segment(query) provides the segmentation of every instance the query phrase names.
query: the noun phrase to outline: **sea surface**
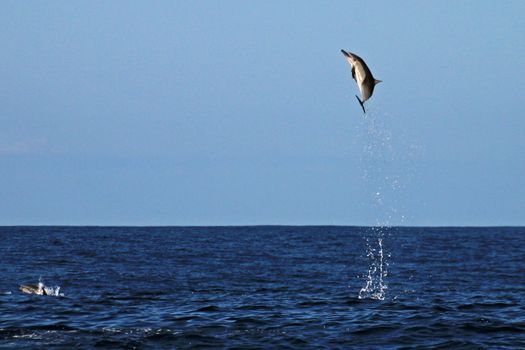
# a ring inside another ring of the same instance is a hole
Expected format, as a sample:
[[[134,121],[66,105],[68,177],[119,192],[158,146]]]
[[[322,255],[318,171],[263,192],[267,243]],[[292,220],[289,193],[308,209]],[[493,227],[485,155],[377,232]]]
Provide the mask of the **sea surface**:
[[[246,349],[517,349],[525,349],[525,228],[501,228],[309,227],[259,226],[252,227],[0,227],[0,348],[53,349],[91,348]],[[57,295],[27,295],[18,290],[21,284],[36,284],[40,281]]]

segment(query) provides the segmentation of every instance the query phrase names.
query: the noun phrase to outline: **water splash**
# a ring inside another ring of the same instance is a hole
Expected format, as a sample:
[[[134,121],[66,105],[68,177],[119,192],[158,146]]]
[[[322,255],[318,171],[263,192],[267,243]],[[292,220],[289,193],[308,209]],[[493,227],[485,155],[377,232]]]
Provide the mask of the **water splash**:
[[[43,281],[42,276],[40,276],[39,279],[37,286],[38,288],[38,293],[36,294],[43,295],[54,296],[58,296],[63,297],[65,293],[60,293],[60,286],[56,286],[52,287],[50,286],[46,286]]]
[[[60,286],[53,286],[55,287],[45,286],[44,284],[41,276],[40,275],[38,285],[39,289],[45,291],[46,295],[51,296],[62,296],[63,298],[64,294],[62,293],[60,293]]]
[[[367,299],[384,300],[388,287],[386,279],[388,275],[388,260],[391,256],[385,246],[385,234],[393,224],[401,224],[407,219],[399,199],[401,192],[414,170],[406,167],[406,156],[410,157],[412,153],[408,152],[414,147],[405,141],[410,139],[403,136],[403,140],[398,140],[388,123],[393,121],[390,115],[384,113],[377,117],[375,111],[371,108],[361,121],[359,128],[359,133],[364,142],[361,158],[362,178],[370,198],[367,204],[372,206],[376,214],[376,226],[365,236],[366,246],[366,258],[368,262],[368,270],[364,277],[365,283],[359,292],[359,299]],[[405,160],[404,166],[400,166],[400,160]]]
[[[366,237],[367,257],[369,261],[369,267],[366,279],[365,285],[360,289],[358,297],[360,299],[367,299],[384,300],[386,296],[386,291],[388,287],[385,280],[388,275],[388,263],[386,259],[387,255],[384,251],[383,244],[384,235],[382,229],[379,228],[377,235],[371,243],[370,238]]]
[[[48,287],[50,286],[45,286],[43,287],[46,292],[46,295],[53,296],[59,296],[63,297],[64,295],[64,293],[60,293],[60,286]]]

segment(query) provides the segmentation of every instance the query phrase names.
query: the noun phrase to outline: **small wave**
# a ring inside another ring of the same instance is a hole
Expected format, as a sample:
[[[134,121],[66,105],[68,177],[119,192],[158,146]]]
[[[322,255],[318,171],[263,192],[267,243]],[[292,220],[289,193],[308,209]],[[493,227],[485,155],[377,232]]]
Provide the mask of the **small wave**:
[[[140,342],[132,340],[128,341],[124,340],[122,340],[102,339],[104,340],[97,341],[95,344],[95,347],[106,348],[129,348],[134,349],[139,347],[142,345]]]
[[[246,317],[240,317],[236,318],[234,322],[237,328],[247,328],[257,326],[266,325],[266,321],[252,317],[248,316]]]
[[[196,312],[216,312],[220,311],[220,308],[216,306],[212,305],[210,305],[208,306],[202,307],[196,310]]]
[[[328,304],[328,302],[324,300],[310,300],[308,301],[304,301],[299,303],[298,306],[300,307],[307,308],[315,306],[326,305]]]
[[[273,309],[269,306],[265,305],[244,305],[237,307],[236,310],[253,310],[251,311],[260,310],[269,310]]]
[[[373,335],[391,332],[399,330],[399,326],[395,325],[391,325],[393,326],[374,326],[365,328],[361,328],[354,331],[351,333],[358,335]]]
[[[445,312],[453,310],[449,307],[441,305],[436,305],[432,307],[433,312],[434,311],[443,312]]]
[[[521,324],[513,323],[506,324],[492,321],[485,319],[480,319],[473,322],[469,322],[464,324],[459,327],[466,331],[476,332],[483,333],[514,333],[525,334],[525,325]]]
[[[160,330],[155,331],[150,333],[145,336],[145,340],[148,341],[173,341],[177,339],[177,336],[178,332],[169,330],[160,329]]]
[[[493,303],[476,303],[462,304],[457,307],[458,310],[462,310],[481,309],[500,309],[514,307],[518,305],[514,303],[495,302]]]
[[[27,327],[27,329],[38,331],[76,331],[77,329],[61,323],[56,323],[58,324],[39,325]]]

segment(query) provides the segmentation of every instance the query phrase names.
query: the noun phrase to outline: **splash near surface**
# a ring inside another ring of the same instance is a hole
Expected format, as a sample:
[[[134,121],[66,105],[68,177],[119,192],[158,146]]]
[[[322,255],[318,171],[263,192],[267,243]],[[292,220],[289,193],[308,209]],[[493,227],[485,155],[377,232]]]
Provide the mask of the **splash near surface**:
[[[48,286],[45,286],[43,287],[46,292],[46,295],[51,296],[64,296],[64,293],[60,293],[60,286],[56,286],[52,287]]]
[[[384,235],[380,227],[376,233],[376,236],[371,239],[366,236],[366,247],[369,264],[365,285],[360,289],[358,297],[360,299],[365,299],[384,300],[386,296],[386,292],[388,288],[386,282],[386,278],[388,275],[388,263],[386,259],[387,257],[383,249],[383,243]]]

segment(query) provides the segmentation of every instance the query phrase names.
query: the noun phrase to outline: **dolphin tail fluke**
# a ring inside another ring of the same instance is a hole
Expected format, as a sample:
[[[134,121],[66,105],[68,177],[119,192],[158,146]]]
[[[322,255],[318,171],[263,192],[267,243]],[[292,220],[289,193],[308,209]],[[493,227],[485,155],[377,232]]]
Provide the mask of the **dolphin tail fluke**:
[[[358,96],[356,94],[355,96],[360,104],[363,110],[364,114],[366,114],[366,111],[364,106],[364,102],[360,100]]]

